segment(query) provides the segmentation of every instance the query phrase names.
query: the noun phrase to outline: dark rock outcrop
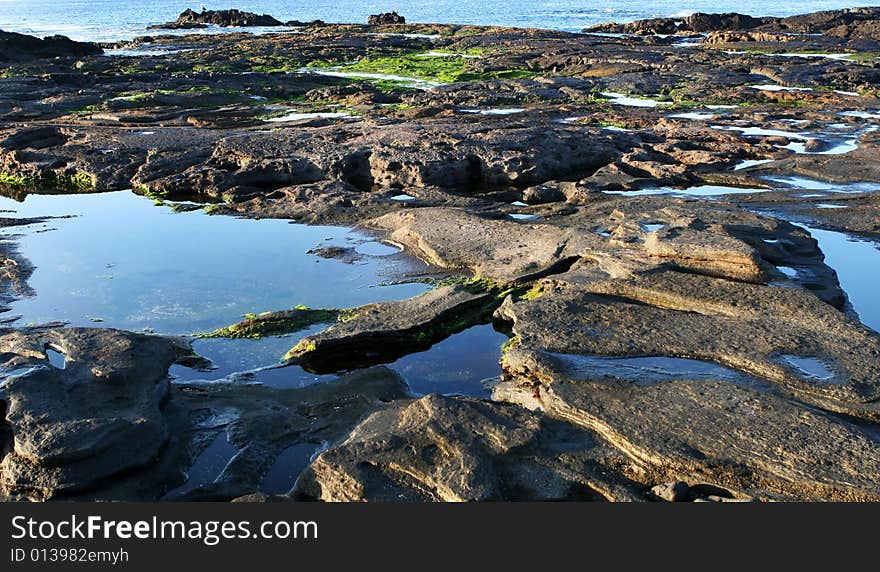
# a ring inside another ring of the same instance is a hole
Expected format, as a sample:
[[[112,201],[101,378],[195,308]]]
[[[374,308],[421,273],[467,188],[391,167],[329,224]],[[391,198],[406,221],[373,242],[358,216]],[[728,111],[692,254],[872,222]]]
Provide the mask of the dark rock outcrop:
[[[747,15],[735,13],[714,14],[700,13],[695,13],[685,19],[684,25],[684,29],[690,31],[697,33],[702,33],[721,30],[748,30],[765,23],[769,19],[763,18],[757,18]]]
[[[378,25],[401,24],[405,24],[406,22],[405,18],[399,15],[396,11],[386,13],[382,13],[377,15],[370,15],[368,18],[368,25]]]
[[[583,30],[587,32],[638,34],[664,34],[687,33],[730,32],[756,30],[767,33],[802,34],[822,34],[833,37],[860,39],[880,40],[880,8],[854,8],[819,12],[782,18],[778,17],[757,17],[736,13],[695,13],[683,20],[676,18],[660,18],[648,19],[622,24],[611,22],[596,25]]]
[[[201,28],[211,25],[224,27],[282,26],[284,23],[267,14],[259,14],[232,9],[226,10],[204,10],[200,12],[191,9],[187,9],[179,15],[176,21],[150,26],[151,29],[186,29]]]
[[[42,39],[33,36],[12,32],[7,32],[0,30],[0,62],[16,62],[42,58],[68,57],[72,58],[102,54],[103,50],[95,44],[87,42],[79,42],[62,35],[48,36]]]

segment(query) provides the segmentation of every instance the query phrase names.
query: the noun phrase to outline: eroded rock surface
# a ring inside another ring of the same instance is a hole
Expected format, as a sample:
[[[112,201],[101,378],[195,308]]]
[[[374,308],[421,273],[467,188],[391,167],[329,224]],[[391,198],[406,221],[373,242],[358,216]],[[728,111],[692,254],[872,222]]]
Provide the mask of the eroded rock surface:
[[[346,434],[364,415],[386,403],[408,396],[408,387],[398,375],[384,368],[372,368],[304,388],[276,389],[237,379],[172,385],[167,372],[171,364],[200,365],[188,344],[175,339],[112,330],[76,328],[5,332],[0,339],[3,360],[3,383],[0,397],[4,406],[3,457],[0,472],[3,499],[20,499],[185,500],[227,500],[261,490],[261,482],[275,460],[291,446],[315,449]],[[198,482],[188,482],[188,472],[212,443],[222,437],[232,452],[215,474]],[[306,454],[300,467],[292,466],[288,490],[309,460]]]
[[[853,306],[816,240],[790,221],[876,238],[880,235],[880,118],[877,9],[853,9],[782,18],[709,13],[594,28],[620,36],[405,22],[392,16],[361,25],[292,22],[298,34],[159,35],[106,46],[123,54],[101,56],[96,46],[2,34],[0,39],[30,47],[0,64],[0,190],[10,196],[129,189],[153,199],[225,215],[364,226],[453,277],[421,297],[348,309],[291,309],[257,315],[209,335],[254,338],[326,324],[291,350],[289,367],[247,371],[212,382],[168,383],[169,365],[200,363],[179,340],[106,330],[13,328],[3,332],[5,425],[0,480],[7,498],[222,500],[878,500],[878,334],[857,321]],[[513,337],[503,349],[504,377],[490,400],[412,394],[401,376],[377,365],[429,348],[450,334],[490,320]],[[30,267],[9,236],[0,243],[2,301],[29,294]],[[188,13],[174,27],[280,25],[247,13]],[[300,366],[318,374],[357,370],[286,390],[259,384],[262,375],[283,378]],[[263,479],[285,461],[288,481],[268,492]],[[355,250],[314,252],[358,264]],[[206,473],[206,458],[224,461]]]
[[[341,443],[320,454],[301,478],[294,492],[295,496],[331,501],[410,501],[569,500],[640,500],[641,487],[617,470],[621,460],[619,453],[609,448],[592,432],[573,428],[533,414],[516,407],[432,394],[417,400],[403,401],[372,414]]]
[[[525,358],[515,348],[507,357],[512,371],[529,368],[528,378],[541,380],[536,387],[498,387],[498,397],[534,407],[596,431],[642,466],[656,480],[685,477],[697,481],[704,480],[751,495],[768,498],[807,500],[823,499],[872,501],[877,499],[878,442],[875,435],[843,420],[831,418],[768,393],[722,381],[672,381],[644,387],[613,379],[573,379],[566,373]]]
[[[168,367],[192,353],[185,345],[172,340],[104,329],[69,329],[32,332],[8,331],[0,337],[4,374],[1,397],[5,403],[5,417],[13,441],[0,466],[3,487],[7,492],[45,498],[61,493],[79,492],[125,471],[144,467],[153,462],[169,438],[168,426],[160,410],[169,393]],[[46,352],[56,352],[62,356],[60,365],[51,363]]]

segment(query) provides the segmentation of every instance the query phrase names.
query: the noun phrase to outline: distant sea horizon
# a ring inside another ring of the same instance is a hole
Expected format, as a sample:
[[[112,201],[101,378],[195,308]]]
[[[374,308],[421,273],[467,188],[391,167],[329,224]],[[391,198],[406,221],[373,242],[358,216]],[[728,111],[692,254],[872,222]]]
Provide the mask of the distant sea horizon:
[[[829,0],[692,0],[653,0],[633,1],[611,0],[479,0],[468,2],[457,0],[394,0],[371,2],[352,0],[249,0],[235,1],[137,0],[0,0],[0,29],[42,36],[60,34],[82,41],[120,41],[155,32],[148,32],[147,26],[175,19],[179,13],[188,8],[226,9],[231,8],[272,15],[282,21],[319,19],[332,23],[365,22],[369,14],[395,10],[412,22],[490,25],[543,28],[576,31],[598,23],[611,21],[624,22],[656,17],[684,17],[695,12],[738,12],[758,16],[783,16],[852,7],[880,5],[880,0],[865,3]]]

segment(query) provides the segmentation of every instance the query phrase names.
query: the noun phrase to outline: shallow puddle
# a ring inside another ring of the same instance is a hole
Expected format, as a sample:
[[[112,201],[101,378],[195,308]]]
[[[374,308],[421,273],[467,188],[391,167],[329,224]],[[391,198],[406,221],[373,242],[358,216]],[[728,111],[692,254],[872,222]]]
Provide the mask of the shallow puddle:
[[[281,452],[263,478],[260,488],[262,492],[269,494],[285,494],[292,489],[298,477],[309,464],[313,455],[320,450],[321,446],[311,443],[299,443],[286,448]]]
[[[659,230],[665,227],[667,225],[664,223],[640,223],[640,225],[645,232],[654,232]]]
[[[325,118],[328,119],[359,119],[359,116],[343,112],[292,112],[287,114],[266,119],[266,122],[272,122],[276,123],[283,122],[290,122],[309,119]]]
[[[126,48],[104,49],[104,55],[108,56],[123,57],[157,57],[181,53],[195,50],[195,48],[182,48],[168,47],[152,46],[145,44],[138,48]]]
[[[830,53],[832,52],[824,53],[817,52],[809,53],[800,53],[794,52],[792,53],[786,53],[766,54],[769,56],[774,57],[797,58],[803,58],[807,59],[814,58],[839,60],[844,60],[853,54],[847,53]]]
[[[880,244],[851,237],[843,233],[813,228],[798,224],[805,229],[818,241],[819,247],[825,256],[825,263],[836,271],[842,288],[847,294],[854,309],[863,323],[876,331],[880,332],[880,298],[877,294],[880,281]]]
[[[612,92],[603,92],[600,94],[610,99],[612,104],[633,107],[642,107],[651,108],[670,103],[651,99],[631,96],[622,93]]]
[[[440,39],[442,36],[438,34],[404,33],[382,32],[376,33],[368,33],[367,35],[383,36],[400,37],[418,39],[428,39],[433,40]]]
[[[342,227],[298,225],[282,220],[257,220],[208,215],[202,211],[175,213],[169,208],[155,206],[151,200],[125,191],[82,195],[31,195],[22,203],[0,197],[0,208],[15,211],[7,216],[77,216],[3,230],[3,236],[17,235],[18,251],[37,268],[28,282],[37,294],[12,302],[10,314],[23,316],[15,325],[48,323],[59,319],[80,326],[99,325],[135,331],[147,329],[160,333],[187,334],[206,332],[240,321],[244,314],[289,308],[301,304],[316,308],[353,306],[414,296],[429,289],[425,284],[377,285],[424,264],[397,253],[396,248],[378,243],[368,235]],[[320,258],[306,251],[326,243],[351,246],[365,255],[355,264]]]
[[[437,51],[434,50],[419,54],[416,54],[416,57],[430,57],[449,58],[451,57],[467,59],[480,59],[482,56],[472,54],[449,52]]]
[[[443,85],[445,83],[398,75],[355,71],[346,71],[335,69],[309,68],[302,68],[296,71],[301,74],[312,74],[353,79],[358,80],[374,80],[398,82],[406,85],[415,89],[428,90]]]
[[[688,112],[684,113],[673,114],[668,117],[672,118],[676,118],[700,121],[712,120],[712,119],[716,118],[716,114],[712,113],[702,112]]]
[[[880,112],[858,111],[847,111],[845,112],[841,112],[839,115],[847,117],[852,117],[866,119],[880,119]]]
[[[624,380],[641,387],[646,387],[673,380],[721,380],[769,392],[776,392],[775,388],[771,385],[726,367],[709,362],[690,359],[667,357],[610,357],[604,356],[548,353],[563,372],[577,380],[591,380],[600,381],[604,378],[614,378]]]
[[[210,445],[198,455],[193,464],[186,473],[187,477],[186,482],[167,493],[165,497],[175,497],[192,491],[201,486],[214,482],[238,451],[228,440],[226,431],[221,431]]]
[[[813,138],[809,133],[792,132],[775,129],[770,129],[758,127],[746,127],[717,125],[713,125],[711,128],[724,131],[736,131],[745,136],[767,136],[784,137],[790,139],[808,140]]]
[[[759,85],[755,85],[749,86],[750,88],[761,91],[776,92],[788,91],[789,92],[808,92],[814,90],[811,88],[795,87],[791,87],[772,84],[763,84]]]
[[[405,379],[414,393],[421,395],[429,393],[458,394],[480,397],[489,397],[491,387],[501,374],[500,358],[502,345],[508,340],[507,336],[495,330],[491,324],[475,326],[452,336],[436,344],[427,351],[404,356],[389,366]]]
[[[798,377],[811,381],[817,381],[829,383],[835,378],[835,374],[825,362],[817,358],[811,357],[805,357],[790,355],[782,355],[781,358],[782,363],[793,370]]]
[[[858,138],[862,133],[874,130],[870,128],[847,138],[841,138],[839,134],[812,133],[806,132],[791,132],[782,130],[751,127],[713,125],[711,128],[726,131],[736,131],[741,133],[745,136],[778,137],[784,137],[791,140],[787,145],[776,145],[781,149],[787,149],[797,154],[831,155],[844,154],[858,149]],[[807,142],[812,140],[821,141],[824,148],[817,150],[807,150]]]
[[[459,110],[463,113],[485,115],[509,115],[521,113],[526,110],[523,108],[499,108],[477,109],[469,109],[471,108]]]
[[[66,358],[64,354],[60,351],[48,345],[45,349],[46,356],[51,366],[62,370],[66,368]]]
[[[768,192],[771,189],[759,188],[744,188],[715,185],[700,185],[681,189],[667,187],[653,188],[624,191],[602,191],[608,194],[613,194],[630,197],[636,196],[667,195],[687,197],[698,197],[709,198],[737,194],[751,194]]]
[[[835,193],[850,194],[872,192],[880,190],[880,183],[864,182],[838,183],[832,183],[800,176],[768,176],[763,178],[768,181],[798,190],[803,190],[822,191]],[[808,195],[817,198],[825,195]],[[808,197],[807,195],[799,195],[803,197]]]
[[[762,159],[760,160],[745,160],[737,164],[733,169],[735,171],[741,170],[775,161],[772,159]]]

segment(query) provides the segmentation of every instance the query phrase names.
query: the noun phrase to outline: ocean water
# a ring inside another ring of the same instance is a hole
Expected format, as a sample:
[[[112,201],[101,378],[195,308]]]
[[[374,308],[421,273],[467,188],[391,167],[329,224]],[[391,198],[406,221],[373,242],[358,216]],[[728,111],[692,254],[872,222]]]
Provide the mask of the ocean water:
[[[148,25],[172,20],[186,8],[200,9],[203,5],[209,9],[237,8],[248,11],[270,14],[283,21],[322,19],[328,22],[365,22],[368,14],[396,10],[411,22],[451,23],[536,27],[576,31],[593,24],[610,21],[621,22],[660,16],[684,16],[694,12],[736,12],[758,15],[784,16],[815,11],[877,4],[877,0],[862,2],[847,0],[644,0],[480,0],[472,2],[457,0],[401,0],[370,2],[354,0],[229,0],[222,1],[151,0],[0,0],[0,29],[40,35],[63,34],[78,40],[109,41],[128,39],[145,33]]]

